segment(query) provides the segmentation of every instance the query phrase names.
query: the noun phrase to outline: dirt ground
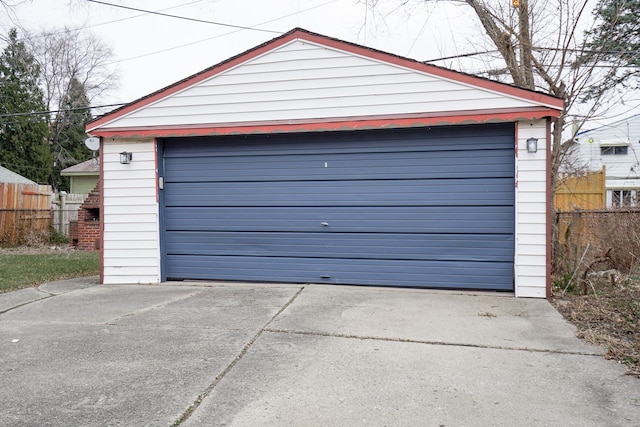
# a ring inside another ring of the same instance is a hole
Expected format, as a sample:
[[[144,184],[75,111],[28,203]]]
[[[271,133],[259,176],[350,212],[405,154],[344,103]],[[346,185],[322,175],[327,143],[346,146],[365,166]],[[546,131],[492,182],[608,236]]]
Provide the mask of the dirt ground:
[[[608,349],[606,357],[627,365],[629,375],[640,376],[640,277],[631,275],[624,277],[618,277],[613,284],[609,278],[598,277],[589,279],[573,290],[562,295],[562,289],[555,289],[551,302],[564,317],[578,328],[578,336],[592,343],[606,346]]]
[[[9,254],[38,254],[55,253],[73,251],[77,250],[76,247],[69,245],[55,245],[51,244],[49,245],[39,245],[12,247],[0,247],[0,255]]]

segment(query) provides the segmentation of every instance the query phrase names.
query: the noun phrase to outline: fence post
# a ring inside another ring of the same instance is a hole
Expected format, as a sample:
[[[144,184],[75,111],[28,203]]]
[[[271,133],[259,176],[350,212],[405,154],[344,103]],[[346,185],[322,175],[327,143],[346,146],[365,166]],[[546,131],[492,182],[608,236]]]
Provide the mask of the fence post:
[[[66,191],[61,191],[60,194],[60,208],[59,223],[58,232],[61,234],[68,234],[65,232],[66,218],[66,201],[67,195]]]

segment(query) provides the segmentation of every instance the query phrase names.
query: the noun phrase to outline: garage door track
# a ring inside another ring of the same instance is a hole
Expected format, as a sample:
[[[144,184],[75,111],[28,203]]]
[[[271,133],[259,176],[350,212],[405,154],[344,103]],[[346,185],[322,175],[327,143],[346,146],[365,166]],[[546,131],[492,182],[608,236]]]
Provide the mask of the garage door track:
[[[95,278],[54,283],[0,295],[0,426],[136,426],[371,425],[380,426],[421,425],[446,426],[481,425],[633,426],[640,422],[640,380],[626,375],[623,366],[602,357],[603,350],[575,338],[573,329],[545,300],[517,299],[507,294],[310,285],[199,283],[171,283],[158,286],[130,285],[97,286]]]

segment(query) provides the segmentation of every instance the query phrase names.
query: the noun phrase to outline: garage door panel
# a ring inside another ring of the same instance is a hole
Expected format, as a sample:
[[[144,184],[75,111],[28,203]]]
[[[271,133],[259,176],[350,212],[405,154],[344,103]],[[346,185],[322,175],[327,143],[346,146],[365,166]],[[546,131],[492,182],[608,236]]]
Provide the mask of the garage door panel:
[[[442,233],[513,234],[513,206],[485,206],[468,209],[463,206],[412,206],[399,209],[394,207],[315,207],[292,207],[285,210],[281,208],[251,207],[240,209],[233,207],[171,207],[165,209],[165,228],[169,231],[180,231],[189,230],[197,232],[210,231],[301,232],[313,232],[336,233],[348,232],[377,233]]]
[[[513,177],[513,159],[496,159],[493,151],[476,151],[458,153],[456,160],[457,168],[452,168],[448,161],[451,153],[447,151],[430,153],[427,157],[412,152],[394,153],[385,153],[381,152],[343,155],[336,154],[314,155],[245,156],[231,157],[182,157],[173,159],[165,170],[165,174],[173,182],[194,182],[205,173],[215,182],[248,181],[337,180],[363,180],[375,175],[378,180],[391,179],[419,179]],[[486,170],[487,161],[492,163],[492,170]]]
[[[470,261],[495,261],[508,262],[512,261],[513,239],[511,235],[500,236],[428,234],[414,235],[386,233],[380,234],[342,233],[329,235],[324,233],[294,233],[214,232],[197,233],[191,232],[177,232],[172,234],[165,240],[168,253],[184,255],[225,255],[263,257],[294,257],[356,259],[443,260],[454,261],[462,259]]]
[[[338,283],[377,285],[509,290],[513,289],[515,165],[515,129],[513,123],[501,124],[366,131],[325,132],[276,135],[222,136],[202,138],[172,138],[164,141],[161,171],[165,185],[161,193],[163,277],[170,279],[203,279]]]
[[[397,129],[386,131],[358,131],[356,139],[353,132],[326,132],[277,135],[220,136],[215,138],[215,142],[198,137],[175,138],[175,143],[165,151],[165,158],[189,157],[248,156],[262,156],[337,153],[370,153],[375,151],[389,153],[409,151],[438,152],[436,151],[461,152],[473,151],[514,149],[513,126],[507,133],[503,124],[451,128],[445,127],[421,128],[417,131],[413,129]],[[424,143],[428,138],[429,144]]]
[[[433,206],[452,205],[512,205],[514,196],[504,190],[512,192],[514,187],[513,178],[487,178],[481,179],[397,180],[389,181],[368,180],[356,181],[251,182],[235,182],[225,183],[213,182],[166,186],[165,191],[166,206],[193,206],[195,202],[200,206],[354,206],[418,206],[428,204]]]
[[[167,267],[177,279],[189,274],[191,279],[211,279],[207,273],[208,269],[215,268],[217,280],[239,280],[238,271],[242,271],[242,280],[281,282],[349,284],[449,288],[486,289],[511,289],[512,263],[459,261],[446,262],[442,261],[405,261],[391,260],[384,262],[377,260],[344,260],[309,258],[269,258],[216,256],[196,256],[168,255],[167,260]]]

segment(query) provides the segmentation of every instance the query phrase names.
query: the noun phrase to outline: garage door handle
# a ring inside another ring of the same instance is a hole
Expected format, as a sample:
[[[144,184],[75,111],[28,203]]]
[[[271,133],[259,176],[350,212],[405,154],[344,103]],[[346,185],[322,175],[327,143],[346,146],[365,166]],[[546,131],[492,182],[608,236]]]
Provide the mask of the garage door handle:
[[[325,221],[321,222],[321,225],[327,227],[325,226],[329,226],[329,223]]]

